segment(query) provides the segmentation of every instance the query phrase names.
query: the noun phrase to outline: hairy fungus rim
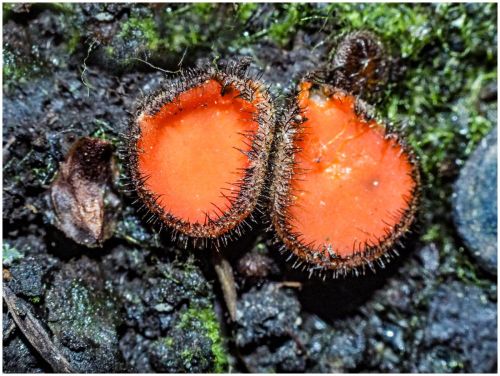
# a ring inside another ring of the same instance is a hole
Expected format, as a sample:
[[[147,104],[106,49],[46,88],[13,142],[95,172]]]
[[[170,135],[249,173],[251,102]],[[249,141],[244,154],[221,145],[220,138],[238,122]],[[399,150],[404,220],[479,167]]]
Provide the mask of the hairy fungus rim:
[[[374,271],[374,262],[384,267],[384,259],[388,262],[392,257],[392,252],[396,254],[395,246],[401,244],[399,240],[408,233],[414,221],[420,201],[420,171],[416,156],[400,135],[385,121],[376,117],[373,108],[365,102],[357,97],[342,90],[323,83],[313,82],[314,86],[320,86],[328,92],[349,95],[355,99],[355,113],[364,121],[376,120],[381,125],[385,135],[385,139],[391,139],[399,145],[405,154],[411,167],[411,176],[415,183],[405,210],[399,223],[395,225],[393,231],[375,246],[369,246],[362,251],[357,251],[348,257],[336,255],[326,257],[321,249],[311,247],[300,242],[297,235],[293,232],[289,224],[290,220],[287,214],[287,208],[291,205],[290,198],[293,194],[291,181],[298,175],[294,172],[295,156],[300,149],[296,145],[305,121],[304,109],[299,107],[298,98],[300,91],[296,91],[285,106],[279,116],[271,186],[270,190],[271,224],[277,235],[277,239],[282,245],[282,251],[291,250],[290,258],[294,255],[298,258],[293,266],[297,268],[301,267],[308,270],[310,274],[324,274],[328,270],[333,270],[333,276],[346,275],[351,272],[357,276],[360,268],[363,274],[367,266]],[[305,79],[310,82],[311,75]]]
[[[150,221],[159,221],[171,229],[173,240],[179,235],[184,235],[193,240],[205,240],[214,239],[226,243],[234,234],[240,235],[248,219],[252,217],[252,212],[260,206],[260,196],[264,186],[270,152],[274,134],[275,121],[274,102],[268,89],[256,78],[248,72],[249,60],[228,62],[223,68],[212,66],[186,70],[165,79],[160,88],[137,102],[136,109],[130,119],[128,131],[125,138],[125,160],[129,171],[130,183],[151,214]],[[237,197],[231,198],[231,208],[214,220],[209,217],[207,223],[191,223],[165,211],[158,203],[158,197],[148,190],[145,184],[148,177],[142,175],[139,169],[139,157],[138,142],[141,136],[141,130],[138,119],[144,114],[154,116],[167,104],[172,103],[182,93],[201,85],[210,80],[214,80],[221,84],[223,90],[230,86],[234,88],[240,93],[239,97],[252,104],[256,111],[252,115],[258,126],[255,135],[248,136],[252,148],[246,153],[250,164],[245,170]]]

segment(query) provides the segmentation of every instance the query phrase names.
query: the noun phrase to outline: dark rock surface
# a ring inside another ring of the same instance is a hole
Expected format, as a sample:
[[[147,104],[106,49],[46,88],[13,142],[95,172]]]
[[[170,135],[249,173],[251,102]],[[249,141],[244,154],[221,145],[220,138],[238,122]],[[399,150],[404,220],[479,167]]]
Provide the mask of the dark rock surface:
[[[497,274],[497,263],[498,259],[497,250],[497,155],[497,128],[494,128],[480,143],[477,149],[471,156],[460,172],[460,176],[455,185],[454,200],[454,216],[458,231],[470,251],[480,266],[490,273]]]
[[[111,294],[105,290],[105,283],[100,265],[85,257],[76,262],[72,262],[64,265],[61,270],[53,275],[53,285],[47,293],[45,300],[45,307],[48,313],[47,319],[48,325],[54,334],[56,344],[60,344],[64,354],[76,370],[80,372],[113,372],[124,371],[125,367],[118,346],[118,337],[117,328],[121,321],[118,309]]]
[[[249,292],[244,294],[238,302],[236,320],[237,324],[236,339],[237,345],[243,347],[249,344],[257,342],[267,337],[278,337],[287,336],[295,330],[300,321],[299,314],[300,308],[300,304],[294,295],[289,290],[281,288],[278,284],[269,284],[260,289],[253,289]]]
[[[496,366],[497,358],[497,339],[495,330],[497,323],[496,304],[490,302],[481,289],[471,286],[464,286],[458,282],[440,287],[436,292],[430,303],[427,327],[424,329],[422,345],[431,350],[429,354],[422,357],[414,372],[451,372],[461,369],[473,369],[479,372],[488,372]],[[468,364],[463,364],[464,354],[468,354],[467,360]]]
[[[22,336],[17,336],[12,340],[7,342],[3,348],[3,364],[5,372],[14,373],[45,373],[50,371],[50,367],[44,365],[44,364],[36,352]]]

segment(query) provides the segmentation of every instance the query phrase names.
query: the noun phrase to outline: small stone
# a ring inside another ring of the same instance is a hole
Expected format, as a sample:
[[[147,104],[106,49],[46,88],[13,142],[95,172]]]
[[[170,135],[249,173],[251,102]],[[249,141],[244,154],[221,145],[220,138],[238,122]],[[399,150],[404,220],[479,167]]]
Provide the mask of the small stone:
[[[172,311],[174,307],[171,305],[167,303],[161,303],[154,306],[154,308],[159,312],[170,312]]]
[[[113,20],[114,18],[115,17],[111,14],[107,12],[99,12],[95,17],[95,19],[101,22],[108,22]]]
[[[488,272],[493,274],[497,274],[497,153],[497,128],[494,128],[480,143],[463,168],[455,185],[453,198],[454,218],[457,229],[465,244],[479,265]]]
[[[423,267],[427,271],[431,273],[435,273],[438,269],[440,264],[439,256],[439,252],[438,248],[434,242],[425,246],[419,250],[418,254]]]
[[[384,342],[388,344],[395,350],[401,352],[405,351],[405,345],[403,337],[403,332],[399,326],[395,325],[388,324],[384,327],[380,327],[380,334]]]

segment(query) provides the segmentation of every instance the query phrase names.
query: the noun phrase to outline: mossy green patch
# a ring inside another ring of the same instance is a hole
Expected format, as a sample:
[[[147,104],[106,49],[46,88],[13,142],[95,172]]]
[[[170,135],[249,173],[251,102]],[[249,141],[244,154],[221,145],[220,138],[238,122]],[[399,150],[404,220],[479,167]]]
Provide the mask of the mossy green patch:
[[[174,339],[171,337],[165,337],[163,340],[165,345],[170,348],[171,347],[172,347],[174,343]]]
[[[67,48],[69,53],[72,54],[77,51],[78,46],[80,45],[81,39],[81,34],[77,29],[73,29],[69,36],[68,40],[67,41]]]
[[[289,43],[291,38],[296,32],[297,28],[300,24],[304,13],[303,9],[304,5],[297,3],[291,3],[289,4],[283,4],[283,8],[280,13],[283,14],[277,16],[275,21],[270,26],[268,29],[268,37],[279,45],[284,46]]]
[[[38,296],[34,296],[36,297],[31,297],[29,300],[34,304],[39,304],[41,302],[41,298]]]
[[[128,39],[132,38],[136,39],[138,38],[144,40],[148,49],[152,50],[156,50],[160,43],[160,37],[154,19],[151,17],[132,17],[127,21],[121,24],[121,30],[118,35],[119,38]]]
[[[214,373],[220,373],[227,372],[228,360],[221,336],[221,332],[219,322],[218,322],[212,307],[211,306],[202,308],[192,307],[190,308],[182,314],[179,324],[178,323],[179,328],[184,329],[194,330],[200,327],[206,332],[205,333],[212,343],[211,348],[214,359]]]
[[[7,266],[11,265],[14,261],[18,260],[24,257],[22,253],[14,247],[5,242],[4,241],[2,249],[3,250],[2,254],[2,257],[3,265]]]
[[[29,79],[35,77],[41,73],[44,65],[39,61],[33,61],[30,56],[25,56],[15,51],[7,45],[4,45],[3,56],[3,81],[8,84],[11,80],[17,83],[25,82]]]
[[[397,46],[403,57],[418,53],[430,40],[434,21],[431,17],[433,11],[428,6],[417,4],[397,4],[359,3],[355,4],[351,3],[342,3],[338,4],[330,4],[327,8],[332,18],[337,20],[339,28],[345,33],[353,30],[364,29],[374,30],[386,40],[398,42]]]
[[[104,141],[108,141],[114,145],[118,145],[120,140],[114,129],[105,121],[99,119],[95,119],[94,122],[97,127],[90,137],[98,138]]]

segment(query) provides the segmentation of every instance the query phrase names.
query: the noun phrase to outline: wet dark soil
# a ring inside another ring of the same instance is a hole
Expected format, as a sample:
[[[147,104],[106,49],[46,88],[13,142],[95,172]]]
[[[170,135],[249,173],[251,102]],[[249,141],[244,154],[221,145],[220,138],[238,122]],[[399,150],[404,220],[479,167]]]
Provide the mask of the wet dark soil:
[[[293,267],[279,251],[261,218],[241,239],[222,249],[234,268],[238,295],[236,322],[230,321],[208,249],[183,248],[171,241],[168,232],[150,224],[121,179],[125,174],[119,155],[120,142],[136,99],[156,88],[166,74],[134,57],[175,72],[181,60],[183,68],[212,61],[215,57],[253,56],[252,68],[271,86],[279,101],[300,77],[328,59],[333,44],[321,43],[333,30],[314,20],[300,29],[281,45],[274,40],[258,39],[249,47],[224,42],[235,36],[209,28],[187,49],[170,34],[159,45],[154,39],[163,33],[134,20],[155,19],[168,10],[161,6],[87,4],[70,6],[41,5],[4,7],[4,82],[3,93],[3,253],[4,283],[42,325],[48,339],[77,372],[495,372],[497,365],[497,278],[477,266],[457,235],[450,217],[446,223],[453,240],[450,244],[422,239],[428,224],[425,215],[392,262],[362,276],[323,280]],[[94,137],[111,142],[119,176],[110,183],[119,201],[112,236],[99,248],[90,248],[72,241],[57,226],[48,190],[73,143],[83,137]],[[53,368],[20,330],[4,302],[3,311],[3,371],[16,373],[53,372]],[[191,23],[210,21],[206,13],[187,7],[179,27],[177,38],[186,38]],[[243,26],[256,33],[274,12],[270,4],[258,9],[262,16]],[[233,7],[222,6],[209,16],[226,21],[233,16]]]

